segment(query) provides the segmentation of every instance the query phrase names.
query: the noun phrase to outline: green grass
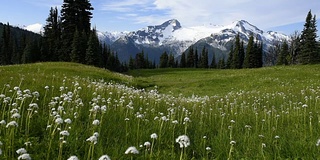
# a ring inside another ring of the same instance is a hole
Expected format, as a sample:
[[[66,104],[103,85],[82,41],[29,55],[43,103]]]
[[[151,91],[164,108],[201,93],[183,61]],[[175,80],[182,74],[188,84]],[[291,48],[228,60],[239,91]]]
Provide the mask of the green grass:
[[[177,95],[181,93],[184,95],[189,96],[193,94],[204,96],[224,95],[232,91],[238,91],[242,90],[249,91],[256,90],[264,92],[281,91],[285,91],[294,89],[299,90],[303,89],[311,83],[315,83],[320,84],[320,75],[319,71],[320,65],[306,65],[302,66],[285,66],[269,67],[257,69],[228,70],[194,69],[167,69],[145,70],[131,70],[128,74],[133,76],[138,86],[151,89],[156,85],[161,93],[167,93],[170,91]]]
[[[230,70],[169,69],[147,70],[140,70],[129,72],[134,77],[113,73],[105,70],[72,63],[37,63],[33,64],[0,67],[0,142],[0,159],[18,159],[20,155],[16,151],[20,148],[25,148],[32,159],[53,159],[62,160],[74,155],[81,159],[97,159],[106,153],[112,159],[174,159],[198,159],[202,160],[209,159],[320,159],[319,139],[320,119],[319,107],[320,103],[320,88],[319,65],[278,67],[256,69]],[[175,139],[182,135],[187,135],[190,139],[190,144],[182,149]],[[139,154],[125,154],[126,149],[131,146],[138,148]],[[151,138],[154,133],[158,135],[156,139]],[[144,146],[145,142],[150,142],[150,146]],[[158,86],[159,91],[154,86]]]

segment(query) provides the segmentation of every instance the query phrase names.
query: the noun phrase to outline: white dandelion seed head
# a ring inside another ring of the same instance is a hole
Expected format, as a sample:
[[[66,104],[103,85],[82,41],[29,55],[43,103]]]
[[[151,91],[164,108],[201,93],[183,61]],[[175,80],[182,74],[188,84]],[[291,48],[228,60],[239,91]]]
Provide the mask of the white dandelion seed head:
[[[163,116],[162,115],[161,120],[166,121],[168,120],[166,116]]]
[[[139,154],[139,152],[135,146],[132,146],[128,148],[125,152],[125,154]]]
[[[38,91],[36,91],[31,94],[35,97],[39,97],[40,95]]]
[[[6,121],[5,120],[1,120],[0,123],[0,125],[6,125]]]
[[[96,119],[97,120],[95,120],[91,123],[96,126],[98,126],[100,123],[100,121]]]
[[[20,155],[27,153],[27,152],[25,148],[21,148],[17,150],[16,149],[16,153]]]
[[[96,132],[92,135],[98,138],[99,137],[99,133],[97,132]]]
[[[31,158],[29,154],[25,153],[23,154],[18,157],[18,160],[31,160]]]
[[[189,146],[190,144],[190,140],[188,136],[186,135],[182,135],[177,138],[176,139],[176,143],[179,143],[180,147],[181,148],[185,148]]]
[[[68,118],[64,120],[65,123],[70,124],[72,123],[71,119],[69,118]]]
[[[47,90],[49,89],[49,86],[47,86],[43,87]]]
[[[67,159],[68,160],[79,160],[77,156],[72,156]]]
[[[190,118],[189,117],[185,117],[184,120],[184,122],[191,122]]]
[[[157,139],[158,135],[155,133],[153,133],[153,135],[152,133],[150,137],[153,139]]]
[[[18,127],[18,123],[16,121],[13,121],[9,122],[6,126],[6,128],[13,127]]]
[[[62,124],[64,122],[62,118],[58,117],[55,121],[56,124]]]
[[[172,123],[173,124],[178,124],[178,121],[177,120],[173,120]]]
[[[14,113],[11,117],[12,118],[17,119],[21,117],[22,116],[18,113]]]
[[[152,145],[151,144],[149,141],[146,141],[144,144],[145,147],[148,148]]]
[[[69,136],[70,135],[68,131],[66,130],[63,131],[62,132],[61,130],[60,135],[65,136]]]
[[[236,143],[236,141],[230,141],[230,145],[235,145]]]
[[[320,146],[320,139],[318,139],[316,145],[316,146]]]
[[[96,136],[92,136],[87,139],[85,140],[89,142],[90,142],[94,144],[96,144],[98,139],[97,138]]]
[[[111,160],[109,156],[107,155],[103,155],[97,160]]]

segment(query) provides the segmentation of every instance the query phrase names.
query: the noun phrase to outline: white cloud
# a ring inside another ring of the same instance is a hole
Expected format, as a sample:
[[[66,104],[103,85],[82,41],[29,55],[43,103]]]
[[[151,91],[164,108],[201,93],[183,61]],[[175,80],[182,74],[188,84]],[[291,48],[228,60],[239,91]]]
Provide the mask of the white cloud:
[[[225,0],[221,1],[215,0],[118,0],[116,1],[105,1],[102,9],[106,11],[111,11],[117,13],[117,17],[134,21],[137,23],[149,25],[150,24],[160,24],[166,20],[173,19],[173,18],[177,19],[185,26],[190,26],[206,24],[210,23],[214,24],[223,25],[229,24],[234,21],[242,19],[246,20],[262,29],[294,23],[300,22],[304,21],[308,11],[311,9],[313,13],[319,15],[320,11],[317,7],[320,6],[320,1],[308,1],[308,2],[300,0],[270,0],[266,1],[248,0]]]
[[[32,32],[37,33],[43,32],[42,31],[43,29],[43,25],[39,23],[37,23],[35,24],[29,25],[24,28],[25,29]]]

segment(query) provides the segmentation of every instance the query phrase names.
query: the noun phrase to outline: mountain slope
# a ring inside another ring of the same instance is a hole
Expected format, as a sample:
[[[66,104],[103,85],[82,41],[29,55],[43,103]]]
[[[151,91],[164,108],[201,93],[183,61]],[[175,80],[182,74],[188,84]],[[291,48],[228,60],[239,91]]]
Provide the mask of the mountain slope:
[[[265,51],[276,42],[284,39],[288,39],[288,36],[275,32],[270,31],[266,32],[244,20],[236,21],[231,24],[226,26],[210,25],[206,25],[190,27],[183,27],[178,20],[173,19],[168,21],[167,21],[160,25],[150,26],[141,29],[137,31],[127,32],[120,32],[123,34],[114,34],[106,33],[99,36],[101,40],[111,45],[112,49],[122,56],[118,57],[124,61],[128,60],[130,56],[134,57],[136,53],[142,50],[155,60],[157,62],[161,54],[165,51],[174,54],[176,58],[178,57],[192,45],[200,50],[205,45],[209,50],[209,58],[211,59],[213,52],[219,57],[226,57],[229,49],[236,35],[239,33],[242,40],[246,43],[252,33],[256,39],[263,42]]]

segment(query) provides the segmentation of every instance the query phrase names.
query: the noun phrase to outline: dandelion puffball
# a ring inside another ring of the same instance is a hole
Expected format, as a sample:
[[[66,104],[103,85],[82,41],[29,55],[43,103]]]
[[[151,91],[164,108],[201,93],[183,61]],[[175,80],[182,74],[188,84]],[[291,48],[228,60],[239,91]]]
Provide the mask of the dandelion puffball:
[[[67,159],[68,160],[79,160],[77,156],[72,156]]]
[[[139,152],[136,147],[132,146],[128,148],[125,152],[125,154],[139,154]]]
[[[18,160],[31,160],[31,158],[29,154],[25,153],[23,154],[18,157]]]
[[[190,140],[188,136],[186,135],[183,135],[179,136],[177,139],[176,137],[176,142],[179,143],[180,147],[181,148],[185,148],[189,146],[190,144]]]
[[[158,137],[156,133],[152,133],[154,134],[151,134],[151,138],[153,139],[157,139],[157,137]]]
[[[25,148],[21,148],[17,150],[16,153],[20,155],[27,153],[27,152]]]
[[[97,160],[111,160],[109,156],[108,155],[104,155],[102,156]]]

